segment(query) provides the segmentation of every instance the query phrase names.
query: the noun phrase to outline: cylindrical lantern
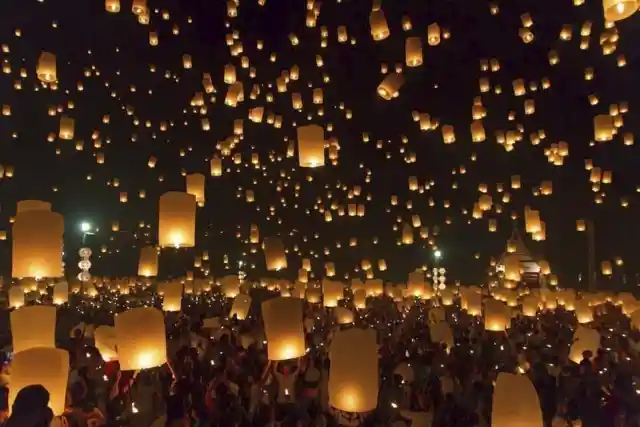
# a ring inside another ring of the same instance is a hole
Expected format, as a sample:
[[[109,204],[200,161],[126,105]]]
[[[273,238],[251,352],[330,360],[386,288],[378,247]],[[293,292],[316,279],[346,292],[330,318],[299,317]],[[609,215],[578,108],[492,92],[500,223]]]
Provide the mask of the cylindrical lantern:
[[[379,96],[386,100],[390,100],[394,98],[399,96],[399,91],[404,83],[404,77],[400,74],[396,73],[392,73],[387,75],[383,81],[379,85],[377,89]]]
[[[38,200],[22,200],[17,203],[17,208],[16,213],[19,214],[23,212],[32,211],[51,211],[51,204],[52,203]]]
[[[155,308],[142,307],[129,310],[115,315],[115,328],[117,344],[118,357],[120,365],[122,371],[149,369],[163,365],[167,359],[165,323],[163,313]]]
[[[298,149],[299,163],[301,167],[315,167],[324,166],[325,160],[324,146],[325,142],[324,129],[318,125],[306,125],[297,128]]]
[[[274,237],[266,237],[263,241],[263,251],[264,251],[267,270],[272,271],[278,271],[287,268],[287,260],[283,242],[280,238]]]
[[[98,349],[103,360],[107,362],[113,360],[117,360],[118,358],[116,350],[117,342],[115,328],[111,326],[101,325],[95,329],[94,334],[95,347]]]
[[[238,320],[244,320],[248,316],[252,301],[251,297],[245,294],[240,294],[235,297],[231,310],[229,314],[229,318],[233,318],[235,315]]]
[[[11,384],[9,388],[8,407],[10,412],[18,394],[26,387],[39,385],[45,388],[49,393],[49,400],[48,405],[54,416],[62,415],[66,408],[67,387],[69,375],[69,351],[53,348],[34,348],[20,352],[16,352],[11,364]]]
[[[158,275],[158,252],[156,248],[152,246],[149,246],[141,248],[138,269],[138,275],[144,277],[154,277]]]
[[[12,257],[12,277],[63,277],[62,264],[62,258],[64,225],[62,215],[54,212],[40,210],[22,212],[16,216],[13,226]]]
[[[21,286],[12,286],[9,291],[9,308],[19,308],[25,305],[25,292]]]
[[[55,341],[56,307],[39,305],[41,306],[28,306],[12,311],[10,315],[10,319],[14,353],[38,347],[52,348],[56,348]]]
[[[510,323],[510,311],[508,306],[501,302],[493,299],[485,299],[484,316],[484,320],[485,330],[490,331],[502,332],[506,330]]]
[[[344,299],[344,287],[343,283],[335,281],[327,280],[326,279],[322,281],[323,289],[323,299],[325,307],[337,307],[338,301]]]
[[[638,10],[639,6],[638,0],[603,0],[604,17],[606,21],[613,22],[619,21],[627,18],[634,14]]]
[[[198,173],[186,175],[186,192],[191,195],[195,196],[197,204],[201,204],[205,202],[205,175]]]
[[[161,247],[193,247],[195,244],[195,225],[196,203],[196,197],[191,194],[180,192],[168,192],[160,196],[159,205],[159,224],[158,233],[159,243]]]
[[[419,37],[408,37],[405,42],[405,59],[407,66],[412,67],[416,67],[422,65],[423,61],[422,42]]]
[[[340,410],[352,413],[360,413],[372,411],[377,407],[379,384],[378,351],[375,331],[371,329],[365,330],[355,328],[337,332],[334,336],[330,346],[330,358],[331,362],[328,388],[330,405]]]
[[[543,427],[543,423],[540,403],[537,391],[531,382],[528,376],[502,372],[498,374],[493,393],[493,402],[492,406],[491,423],[492,427]]]
[[[181,311],[182,300],[183,290],[183,286],[182,282],[178,281],[167,282],[163,287],[164,294],[163,297],[163,310],[167,312],[177,312]]]
[[[68,302],[69,291],[69,287],[68,282],[64,281],[60,281],[55,283],[53,290],[53,303],[57,305],[61,305]]]
[[[52,83],[57,80],[56,57],[54,54],[47,52],[42,52],[38,60],[36,71],[37,76],[40,81],[44,83]]]
[[[304,355],[306,350],[303,325],[302,320],[303,311],[302,300],[295,298],[288,298],[278,297],[262,302],[262,310],[264,325],[268,346],[268,358],[273,361],[293,359]]]

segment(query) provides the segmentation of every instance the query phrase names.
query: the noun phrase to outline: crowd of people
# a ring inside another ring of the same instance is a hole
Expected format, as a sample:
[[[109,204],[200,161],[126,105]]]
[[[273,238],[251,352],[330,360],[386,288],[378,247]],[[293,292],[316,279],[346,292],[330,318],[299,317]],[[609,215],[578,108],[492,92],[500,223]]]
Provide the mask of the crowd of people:
[[[304,319],[308,349],[304,357],[287,361],[268,361],[259,309],[253,308],[248,319],[223,318],[229,303],[212,308],[209,297],[194,298],[180,314],[166,313],[169,362],[162,367],[139,372],[121,371],[117,361],[104,361],[92,342],[89,323],[107,322],[111,316],[100,303],[80,304],[86,326],[75,328],[64,344],[70,352],[71,368],[67,398],[68,409],[63,418],[54,418],[47,406],[48,392],[37,385],[23,389],[15,400],[10,416],[4,420],[3,427],[38,427],[53,424],[75,426],[206,427],[343,426],[482,427],[491,425],[494,384],[499,373],[506,372],[528,376],[538,393],[544,427],[631,427],[639,424],[639,390],[635,383],[640,337],[618,307],[607,303],[589,326],[599,331],[603,340],[597,353],[586,351],[578,364],[568,358],[577,322],[573,313],[560,306],[553,310],[541,310],[536,318],[516,314],[507,332],[486,331],[481,317],[468,315],[458,304],[445,307],[446,319],[434,320],[430,315],[434,302],[397,303],[383,295],[370,302],[367,309],[357,311],[353,324],[337,324],[331,310],[316,304],[306,304]],[[328,353],[332,335],[343,328],[375,328],[378,334],[380,383],[377,408],[369,414],[350,414],[333,409],[329,403],[328,384],[331,363]],[[431,331],[437,321],[447,321],[453,333],[453,345],[434,340]],[[7,389],[10,385],[10,360],[6,360],[3,378],[8,378],[0,392],[0,403],[7,410]],[[212,329],[204,319],[219,316],[220,324]]]

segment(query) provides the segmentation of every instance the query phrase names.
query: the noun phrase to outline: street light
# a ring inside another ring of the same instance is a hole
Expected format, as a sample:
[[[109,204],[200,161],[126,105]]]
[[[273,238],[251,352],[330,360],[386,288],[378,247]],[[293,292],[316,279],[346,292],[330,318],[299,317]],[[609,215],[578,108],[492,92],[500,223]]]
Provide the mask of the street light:
[[[82,233],[83,237],[82,238],[82,243],[83,247],[85,244],[85,240],[87,235],[94,235],[95,233],[96,232],[92,231],[92,224],[86,221],[84,221],[80,223],[80,229]]]

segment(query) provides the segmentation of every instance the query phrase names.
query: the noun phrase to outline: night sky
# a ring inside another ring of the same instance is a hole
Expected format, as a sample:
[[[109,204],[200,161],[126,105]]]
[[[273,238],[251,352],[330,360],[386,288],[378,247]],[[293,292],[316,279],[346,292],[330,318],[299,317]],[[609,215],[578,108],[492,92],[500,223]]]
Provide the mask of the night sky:
[[[596,261],[623,259],[612,279],[600,278],[600,285],[630,290],[636,287],[639,228],[636,186],[640,184],[637,145],[624,144],[623,135],[637,133],[639,52],[633,41],[640,39],[639,16],[630,17],[605,31],[601,1],[592,0],[575,7],[572,0],[495,2],[500,12],[492,14],[487,0],[382,0],[391,36],[376,43],[370,33],[371,0],[323,0],[315,29],[305,26],[305,0],[240,0],[237,18],[228,18],[226,0],[148,0],[151,22],[143,26],[131,11],[131,0],[122,0],[120,13],[106,13],[104,0],[6,0],[0,15],[0,54],[5,70],[0,76],[0,105],[10,105],[11,116],[0,116],[0,165],[14,167],[14,177],[0,179],[0,230],[7,230],[8,239],[0,242],[0,275],[11,276],[11,223],[18,201],[28,199],[48,200],[65,217],[65,251],[70,275],[75,275],[75,254],[81,243],[80,223],[87,220],[100,230],[86,241],[94,250],[92,274],[111,276],[135,276],[140,246],[157,244],[158,197],[166,191],[185,191],[184,172],[206,174],[206,205],[197,212],[197,243],[195,249],[162,250],[161,276],[182,274],[191,267],[194,255],[208,249],[213,276],[235,273],[238,259],[256,266],[246,272],[256,278],[267,275],[262,250],[251,253],[247,238],[252,223],[258,225],[261,237],[280,236],[289,250],[287,270],[277,274],[294,280],[303,258],[312,258],[314,276],[323,277],[325,261],[335,262],[338,276],[365,277],[355,270],[365,258],[373,262],[376,277],[395,282],[406,281],[408,272],[425,265],[432,267],[434,246],[441,250],[448,276],[465,284],[482,284],[491,257],[500,256],[513,229],[512,212],[530,251],[549,261],[562,286],[578,286],[577,275],[587,269],[587,235],[576,231],[576,219],[592,219],[596,227]],[[287,139],[296,141],[296,124],[319,124],[340,148],[337,164],[313,169],[300,169],[297,156],[287,157]],[[594,143],[594,117],[625,101],[630,108],[612,141]],[[244,136],[223,161],[226,169],[221,177],[210,177],[209,164],[218,142],[233,136],[233,122],[244,118]],[[377,94],[383,62],[391,70],[402,64],[405,81],[398,97],[387,102]],[[245,101],[234,108],[224,105],[223,69],[234,63],[245,90]],[[36,61],[43,50],[57,55],[58,90],[45,87],[36,79]],[[534,243],[524,229],[524,205],[539,210],[546,227],[546,240]],[[331,202],[366,204],[365,217],[337,216],[328,224],[317,207],[330,208]],[[397,245],[403,226],[417,213],[434,240],[421,240],[416,228],[414,245]],[[484,143],[470,141],[471,108],[478,95],[486,109]],[[411,35],[423,39],[424,64],[414,68],[405,66],[405,39]],[[217,92],[206,98],[206,115],[189,105],[196,92],[203,92],[202,73],[210,73]],[[282,117],[282,127],[248,121],[248,110],[260,106]],[[481,220],[470,218],[482,182],[495,202]],[[584,159],[614,175],[594,193]],[[300,80],[289,82],[287,93],[277,93],[274,80],[295,64],[300,68]],[[561,167],[549,163],[544,151],[563,140],[570,147]],[[427,45],[427,26],[435,21],[452,35],[437,46]],[[61,114],[76,119],[73,142],[57,138]],[[534,40],[526,45],[518,34],[524,12],[532,16]],[[496,132],[519,131],[522,137],[509,152],[497,141]],[[428,113],[440,126],[425,133],[412,118],[412,112]],[[539,89],[516,98],[511,84],[514,79],[537,82]],[[224,38],[235,30],[244,50],[239,56],[232,56]],[[600,39],[617,31],[616,51],[604,56]],[[324,92],[324,115],[318,117],[311,91],[320,86]],[[553,195],[534,197],[534,190],[545,179],[553,182]],[[409,191],[408,177],[417,176],[421,184],[433,182],[423,193]],[[592,21],[588,50],[580,47],[583,22]],[[442,125],[455,127],[456,143],[443,143]],[[337,26],[345,25],[354,44],[337,42]],[[500,61],[499,72],[481,71],[481,59]],[[291,92],[300,92],[304,102],[303,112],[292,109]],[[479,78],[488,76],[493,90],[480,93]],[[543,130],[547,137],[533,146],[529,134]],[[521,175],[522,189],[511,190],[510,176]],[[535,101],[535,114],[524,115],[524,100]],[[256,71],[255,79],[240,64],[244,55]],[[558,38],[564,25],[573,30],[569,42]],[[181,55],[192,55],[193,68],[184,69]],[[149,31],[158,33],[159,46],[149,46]],[[552,67],[547,55],[555,49],[560,61]],[[255,203],[245,202],[244,190],[255,191]],[[488,232],[488,219],[497,219],[498,232]],[[254,83],[262,89],[255,100],[248,96]],[[402,16],[410,17],[412,30],[403,31]],[[376,260],[385,259],[389,270],[380,273]],[[361,196],[347,197],[354,186],[362,186]],[[201,118],[209,118],[211,131],[202,131]],[[259,154],[260,169],[251,165],[251,154]],[[593,67],[594,79],[585,81],[585,68]],[[544,91],[539,84],[546,76],[552,85]],[[590,106],[588,95],[597,95],[600,103]],[[128,203],[119,203],[120,192],[128,192]],[[156,168],[146,166],[151,155],[157,158]],[[242,155],[242,165],[234,165],[232,155]],[[326,47],[321,47],[323,27],[327,30]],[[357,248],[347,245],[350,237],[358,238]],[[96,164],[97,153],[104,154],[105,164]],[[111,231],[112,221],[119,221],[120,232]],[[325,66],[317,68],[316,55],[321,55]],[[300,42],[294,47],[289,38],[294,33]],[[505,192],[511,193],[509,204],[501,201]],[[391,206],[391,195],[398,195],[398,205]],[[416,162],[406,163],[409,153],[415,154]],[[84,141],[83,151],[76,150],[76,141]],[[294,197],[294,186],[300,183],[299,197]],[[267,103],[266,94],[273,93],[274,103]],[[257,40],[264,41],[264,50],[257,50]],[[622,54],[627,66],[617,67]]]

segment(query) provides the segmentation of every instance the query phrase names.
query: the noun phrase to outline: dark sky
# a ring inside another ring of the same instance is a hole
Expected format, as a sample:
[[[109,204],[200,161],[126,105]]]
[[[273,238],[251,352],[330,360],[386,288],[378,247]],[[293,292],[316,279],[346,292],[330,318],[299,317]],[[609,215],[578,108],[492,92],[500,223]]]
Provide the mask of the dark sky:
[[[622,144],[623,133],[636,133],[638,89],[638,15],[618,23],[619,40],[614,54],[603,56],[599,38],[605,27],[599,0],[575,7],[570,0],[499,2],[500,13],[491,16],[487,0],[386,0],[381,3],[392,33],[385,41],[375,42],[369,32],[370,0],[323,1],[315,29],[305,27],[305,0],[241,1],[238,18],[227,19],[225,0],[149,0],[151,24],[139,25],[128,0],[122,0],[120,14],[107,14],[101,0],[7,0],[0,18],[0,42],[10,49],[0,55],[12,72],[0,74],[0,104],[11,106],[12,116],[0,118],[0,164],[16,168],[13,179],[0,179],[0,228],[8,231],[9,239],[0,243],[0,274],[10,275],[10,224],[17,200],[46,199],[65,217],[68,263],[72,263],[81,238],[77,224],[86,219],[101,229],[87,240],[97,253],[106,248],[93,265],[96,275],[135,275],[139,246],[157,243],[157,199],[163,192],[186,188],[181,171],[205,173],[207,204],[198,211],[197,249],[163,253],[163,274],[182,274],[197,251],[209,250],[213,274],[225,274],[223,257],[257,264],[251,275],[261,277],[265,266],[261,251],[244,256],[250,224],[258,224],[262,237],[280,235],[289,249],[297,245],[303,258],[315,253],[313,272],[322,277],[324,261],[334,261],[341,276],[364,260],[386,259],[389,269],[375,275],[396,282],[405,281],[408,272],[424,264],[432,265],[432,249],[416,235],[415,245],[396,246],[400,233],[391,229],[398,219],[411,223],[411,215],[419,214],[424,226],[441,229],[435,241],[452,276],[466,283],[480,283],[491,256],[501,255],[512,230],[511,211],[522,217],[525,204],[539,210],[547,228],[547,241],[535,242],[525,236],[531,251],[546,257],[563,285],[572,286],[587,262],[586,234],[574,230],[578,217],[595,220],[598,262],[619,256],[626,262],[615,275],[637,272],[639,227],[635,191],[638,180],[638,148]],[[334,125],[325,135],[340,144],[339,164],[313,170],[299,169],[296,157],[286,159],[286,138],[295,139],[294,123]],[[398,98],[386,102],[377,95],[381,64],[404,64],[404,44],[407,36],[422,37],[425,64],[404,70],[405,82]],[[228,156],[223,163],[232,170],[221,177],[210,177],[208,160],[217,152],[216,143],[233,134],[233,120],[244,117],[244,138],[234,149],[248,166],[236,167]],[[630,105],[622,127],[613,141],[592,146],[594,116],[625,100]],[[347,203],[347,190],[360,184],[363,194],[349,202],[366,203],[364,218],[338,217],[328,224],[314,207],[318,198],[329,208],[328,190],[339,204]],[[211,132],[201,131],[199,113],[188,105],[195,92],[202,92],[202,73],[211,73],[217,92],[215,102],[206,103]],[[34,64],[42,50],[57,54],[58,90],[39,89]],[[234,63],[245,88],[245,102],[233,109],[224,105],[223,66]],[[512,201],[474,221],[468,214],[479,197],[478,185],[485,182],[496,205],[502,197],[495,186],[502,182]],[[48,116],[50,106],[58,106],[76,121],[74,141],[84,140],[84,151],[76,151],[72,140],[47,142],[48,133],[57,133],[60,115]],[[487,111],[485,143],[471,143],[469,128],[474,97],[481,95]],[[613,183],[601,186],[605,202],[596,206],[584,159],[613,172]],[[225,45],[225,34],[237,30],[246,55],[258,74],[253,80]],[[247,121],[248,109],[261,105],[284,118],[282,128]],[[511,87],[514,79],[539,82],[547,76],[552,87],[515,98]],[[300,81],[291,81],[285,94],[266,87],[294,64],[300,66]],[[567,141],[570,153],[561,167],[548,163],[543,151],[559,141]],[[514,130],[523,125],[522,139],[510,153],[496,142],[496,131]],[[426,27],[434,21],[452,33],[435,48],[426,44]],[[441,127],[424,133],[412,119],[412,110],[438,118]],[[532,15],[535,40],[526,45],[518,35],[523,12]],[[325,116],[317,116],[309,85],[324,88]],[[408,176],[436,184],[422,194],[408,191]],[[585,21],[593,21],[589,49],[580,50],[580,29]],[[553,182],[553,195],[534,198],[532,189],[545,179]],[[447,124],[455,126],[456,144],[443,144],[441,126]],[[480,94],[478,80],[483,75],[503,91]],[[286,276],[294,279],[302,257],[290,252]],[[337,43],[337,26],[345,25],[357,44]],[[480,59],[498,58],[500,72],[481,72]],[[239,189],[254,189],[257,202],[249,204],[237,196]],[[303,94],[304,113],[291,108],[291,92]],[[530,143],[529,133],[543,129],[548,137],[535,146]],[[535,100],[535,114],[523,115],[523,100]],[[512,174],[522,175],[522,190],[509,189]],[[571,41],[558,40],[563,24],[573,29]],[[552,67],[547,58],[550,50],[557,50],[561,62]],[[181,57],[186,53],[193,57],[193,69],[183,69]],[[400,27],[403,15],[410,17],[414,29],[406,32]],[[257,100],[248,99],[252,84],[263,86]],[[250,166],[251,153],[258,153],[263,171]],[[158,32],[159,47],[149,46],[149,31]],[[320,48],[322,26],[328,30],[328,47]],[[498,232],[488,233],[488,218],[497,219]],[[594,67],[595,79],[585,82],[584,68]],[[102,148],[92,146],[92,132],[99,131]],[[627,67],[616,67],[618,55],[626,55]],[[159,159],[155,169],[146,167],[150,155]],[[359,247],[348,248],[348,237],[358,237]],[[277,180],[289,181],[280,194],[276,191]],[[409,151],[418,159],[409,165],[403,159]],[[119,193],[128,191],[129,203],[119,203]],[[96,164],[95,153],[104,153],[105,165]],[[296,34],[301,44],[292,47],[288,35]],[[588,104],[591,93],[600,97],[598,106]],[[121,232],[111,232],[111,221],[119,221]],[[294,198],[294,183],[301,183],[300,198]],[[322,55],[324,68],[316,68],[316,55]],[[264,101],[267,91],[275,96],[272,105]],[[397,206],[389,205],[392,193],[400,198]],[[159,129],[162,122],[173,123],[165,133]],[[349,121],[339,103],[354,113]],[[127,116],[124,105],[134,107],[135,115]],[[264,51],[256,51],[256,41],[264,40]],[[362,143],[362,132],[370,134],[370,143]],[[629,200],[629,208],[621,208],[620,198]],[[267,218],[270,205],[276,208],[275,216]],[[463,165],[468,173],[451,175]],[[155,11],[169,11],[169,21]],[[268,61],[270,52],[278,54],[275,62]],[[15,81],[21,81],[23,90],[14,90]],[[179,26],[179,35],[172,35],[172,26]],[[331,77],[330,83],[322,83],[324,73]],[[515,111],[515,121],[508,120],[509,111]],[[372,182],[364,182],[369,169]],[[144,188],[146,199],[137,197]]]

